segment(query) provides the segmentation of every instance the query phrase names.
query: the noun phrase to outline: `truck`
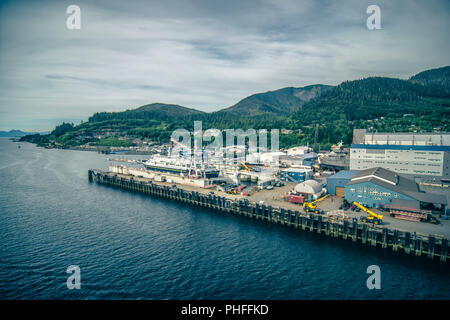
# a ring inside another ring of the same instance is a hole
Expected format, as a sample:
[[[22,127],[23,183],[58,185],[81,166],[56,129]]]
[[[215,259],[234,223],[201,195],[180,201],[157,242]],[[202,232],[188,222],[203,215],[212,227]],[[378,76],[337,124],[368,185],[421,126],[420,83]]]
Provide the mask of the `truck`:
[[[305,202],[303,203],[303,207],[306,212],[312,212],[318,214],[320,214],[324,212],[316,207],[318,206],[318,205],[320,201],[321,201],[328,197],[328,195],[326,195],[314,201],[310,202]]]
[[[368,214],[367,216],[363,216],[360,218],[362,222],[368,223],[372,223],[376,225],[384,223],[383,222],[383,215],[377,214],[367,208],[355,201],[354,200],[353,204]]]
[[[244,186],[238,186],[234,185],[233,187],[228,188],[226,192],[230,194],[238,194],[242,192],[244,188]]]

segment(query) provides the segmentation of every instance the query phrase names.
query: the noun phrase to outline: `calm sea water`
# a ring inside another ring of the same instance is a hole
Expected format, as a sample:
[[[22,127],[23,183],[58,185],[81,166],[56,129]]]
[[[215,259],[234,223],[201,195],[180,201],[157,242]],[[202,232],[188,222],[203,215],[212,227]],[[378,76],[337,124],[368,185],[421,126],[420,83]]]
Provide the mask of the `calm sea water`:
[[[27,143],[15,143],[0,138],[0,298],[7,299],[342,299],[450,299],[450,268],[437,262],[392,253],[388,250],[367,247],[347,241],[336,241],[325,237],[235,216],[231,216],[94,184],[88,182],[87,173],[88,168],[107,169],[106,156],[91,152],[41,149]],[[369,265],[378,265],[381,269],[381,290],[369,290],[366,286],[366,270]],[[68,290],[66,286],[67,275],[66,270],[69,265],[78,265],[81,270],[81,290]]]

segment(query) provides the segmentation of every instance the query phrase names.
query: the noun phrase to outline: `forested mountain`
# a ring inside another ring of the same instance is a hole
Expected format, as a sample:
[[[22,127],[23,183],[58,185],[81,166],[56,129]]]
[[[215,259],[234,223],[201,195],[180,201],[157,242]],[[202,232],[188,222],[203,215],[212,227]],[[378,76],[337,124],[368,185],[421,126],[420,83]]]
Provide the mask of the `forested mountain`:
[[[274,113],[286,115],[301,108],[305,103],[327,91],[332,86],[320,85],[312,85],[301,88],[290,87],[258,94],[252,95],[240,101],[236,104],[228,108],[216,112],[216,114],[229,113],[240,114],[244,113],[250,115],[256,115],[266,113]]]
[[[431,95],[434,90],[434,94],[440,96],[448,96],[450,93],[450,66],[445,67],[433,69],[422,72],[414,76],[409,79],[411,82],[420,84],[429,88]]]
[[[419,83],[413,81],[378,77],[373,77],[360,80],[344,82],[305,104],[300,112],[294,112],[291,116],[300,127],[313,123],[319,123],[320,127],[319,134],[319,142],[336,142],[336,139],[340,139],[347,143],[351,142],[353,128],[366,128],[376,131],[448,131],[450,127],[450,95],[441,90],[437,91],[425,84]],[[441,73],[436,73],[436,77],[443,78]]]
[[[170,104],[156,103],[145,105],[136,109],[128,110],[121,112],[107,112],[97,113],[90,117],[88,121],[97,122],[106,120],[119,119],[138,119],[159,120],[163,120],[182,119],[189,116],[206,114],[204,112],[194,109],[187,108],[182,106]]]
[[[349,120],[368,119],[372,119],[383,116],[386,117],[396,117],[411,113],[418,115],[426,115],[434,111],[444,111],[445,108],[434,109],[440,105],[440,101],[434,98],[449,98],[449,96],[439,95],[429,90],[427,86],[420,85],[410,81],[388,78],[374,77],[353,81],[346,81],[307,103],[301,111],[294,114],[294,117],[303,122],[335,120],[343,115]]]
[[[50,135],[42,137],[24,138],[44,145],[54,140],[61,145],[102,144],[103,140],[95,138],[95,134],[112,135],[119,135],[131,138],[146,138],[163,142],[168,140],[172,131],[178,128],[193,129],[193,122],[200,119],[203,123],[203,129],[213,128],[224,129],[233,128],[276,129],[291,129],[280,136],[281,147],[299,144],[314,143],[315,125],[319,124],[319,142],[324,148],[343,139],[346,144],[351,142],[353,128],[365,128],[375,131],[429,132],[450,130],[450,66],[421,72],[407,80],[379,77],[374,77],[351,81],[346,81],[336,86],[314,85],[301,88],[291,87],[250,96],[230,107],[212,113],[208,113],[175,105],[156,103],[121,112],[108,112],[96,113],[86,122],[77,126],[65,124],[57,127]]]

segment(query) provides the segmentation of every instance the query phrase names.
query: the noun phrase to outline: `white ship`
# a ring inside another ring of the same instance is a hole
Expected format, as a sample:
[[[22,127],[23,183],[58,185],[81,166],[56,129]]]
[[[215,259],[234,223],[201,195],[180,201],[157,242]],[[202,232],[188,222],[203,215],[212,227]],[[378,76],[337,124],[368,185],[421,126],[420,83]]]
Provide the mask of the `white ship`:
[[[169,173],[182,176],[197,178],[204,178],[208,179],[213,178],[218,178],[220,171],[216,167],[208,165],[204,163],[197,163],[190,159],[182,157],[167,157],[156,155],[151,158],[147,160],[142,162],[146,169],[150,171]]]

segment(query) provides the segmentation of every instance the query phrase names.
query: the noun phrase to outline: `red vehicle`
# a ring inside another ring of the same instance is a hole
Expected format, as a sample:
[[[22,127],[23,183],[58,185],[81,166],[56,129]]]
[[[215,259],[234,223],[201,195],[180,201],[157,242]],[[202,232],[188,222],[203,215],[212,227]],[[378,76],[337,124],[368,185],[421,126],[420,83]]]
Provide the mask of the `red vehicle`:
[[[301,204],[305,201],[305,198],[301,195],[294,195],[290,194],[285,196],[285,200],[289,202]]]

